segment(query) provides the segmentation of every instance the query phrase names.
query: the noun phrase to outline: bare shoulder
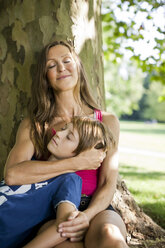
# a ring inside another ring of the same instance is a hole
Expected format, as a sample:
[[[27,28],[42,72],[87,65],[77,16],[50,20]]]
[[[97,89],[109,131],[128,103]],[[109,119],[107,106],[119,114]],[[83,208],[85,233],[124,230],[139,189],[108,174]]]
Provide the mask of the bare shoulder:
[[[16,164],[17,164],[23,161],[31,160],[32,157],[34,153],[34,146],[31,140],[30,135],[30,128],[31,130],[30,120],[28,119],[24,119],[20,124],[18,129],[16,137],[16,141],[8,156],[5,166],[5,171],[9,170],[7,169],[9,168]]]
[[[26,138],[30,136],[30,132],[31,126],[30,119],[28,118],[26,118],[22,120],[19,126],[16,139],[18,140],[19,139],[22,137],[23,139],[23,137]]]
[[[29,118],[26,118],[22,120],[20,124],[20,127],[23,127],[30,128],[31,125],[30,120]]]
[[[117,117],[117,116],[111,113],[105,112],[103,111],[102,113],[103,123],[110,127],[110,128],[115,129],[119,129],[120,123],[119,125],[119,121]]]
[[[107,127],[108,125],[108,127],[116,138],[117,141],[119,139],[120,125],[119,120],[116,115],[115,115],[111,113],[105,112],[103,110],[102,114],[103,122]]]

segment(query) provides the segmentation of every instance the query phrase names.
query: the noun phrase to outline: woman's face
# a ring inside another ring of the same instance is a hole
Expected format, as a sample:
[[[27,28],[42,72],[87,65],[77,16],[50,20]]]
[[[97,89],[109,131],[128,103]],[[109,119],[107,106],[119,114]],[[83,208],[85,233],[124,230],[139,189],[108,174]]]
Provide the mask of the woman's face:
[[[73,157],[75,154],[73,152],[77,147],[79,143],[79,135],[76,129],[74,128],[72,123],[68,123],[70,124],[65,125],[61,130],[56,132],[56,133],[49,142],[47,147],[50,153],[54,155],[57,159],[63,159]]]
[[[47,77],[49,82],[51,86],[54,90],[59,92],[74,89],[77,83],[78,79],[78,75],[77,66],[75,61],[71,53],[67,47],[63,45],[58,45],[51,47],[48,53],[47,60],[46,69],[47,67]]]

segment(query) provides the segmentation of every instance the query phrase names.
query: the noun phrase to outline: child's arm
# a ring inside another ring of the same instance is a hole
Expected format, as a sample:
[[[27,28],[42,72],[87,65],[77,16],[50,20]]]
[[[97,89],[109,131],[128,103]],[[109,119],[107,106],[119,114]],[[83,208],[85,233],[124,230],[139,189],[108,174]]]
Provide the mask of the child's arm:
[[[49,226],[43,231],[36,236],[31,242],[24,246],[24,248],[39,248],[37,247],[44,248],[51,248],[66,240],[68,238],[63,238],[59,235],[61,234],[57,232],[57,224],[56,220],[53,220]],[[46,224],[48,224],[47,222]]]
[[[75,210],[74,206],[67,202],[64,202],[60,204],[57,209],[57,218],[56,220],[52,220],[43,225],[39,231],[38,235],[30,242],[26,245],[25,244],[24,248],[39,248],[37,247],[44,248],[51,248],[59,244],[67,239],[67,236],[66,238],[61,236],[62,235],[58,232],[57,231],[57,227],[61,222],[66,221],[69,215]]]

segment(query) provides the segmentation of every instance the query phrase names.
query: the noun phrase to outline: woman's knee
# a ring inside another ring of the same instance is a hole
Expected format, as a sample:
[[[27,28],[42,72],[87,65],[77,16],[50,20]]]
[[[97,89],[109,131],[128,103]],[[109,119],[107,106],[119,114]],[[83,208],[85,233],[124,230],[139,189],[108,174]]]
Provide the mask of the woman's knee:
[[[122,234],[121,233],[120,229],[116,226],[112,224],[108,223],[106,225],[105,223],[100,231],[100,242],[102,246],[103,247],[119,248],[123,248],[127,247],[125,241],[125,240]]]
[[[86,238],[85,241],[85,247],[90,248],[102,247],[103,248],[127,248],[128,246],[126,245],[125,238],[121,232],[118,226],[115,225],[111,223],[104,223],[104,224],[99,226],[97,229],[97,233],[95,233],[95,237],[89,234]]]
[[[100,231],[102,237],[105,238],[103,237],[107,238],[110,238],[119,236],[121,233],[118,227],[110,223],[105,223],[102,227]]]

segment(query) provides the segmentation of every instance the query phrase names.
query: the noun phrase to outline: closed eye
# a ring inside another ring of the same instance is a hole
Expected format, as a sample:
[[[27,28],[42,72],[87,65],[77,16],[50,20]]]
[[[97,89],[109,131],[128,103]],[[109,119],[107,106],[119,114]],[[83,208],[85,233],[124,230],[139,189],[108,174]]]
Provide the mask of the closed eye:
[[[48,68],[49,69],[53,68],[57,65],[55,64],[51,65],[49,65]]]
[[[67,56],[67,58],[66,56],[63,60],[64,63],[70,63],[71,62],[71,58]]]
[[[64,61],[64,63],[70,63],[71,61],[72,60],[68,60]]]
[[[74,136],[72,132],[70,131],[66,137],[68,140],[73,140],[74,138]]]
[[[63,131],[67,129],[67,124],[63,126],[60,130]]]
[[[70,135],[70,134],[65,137],[69,140],[71,140]]]

